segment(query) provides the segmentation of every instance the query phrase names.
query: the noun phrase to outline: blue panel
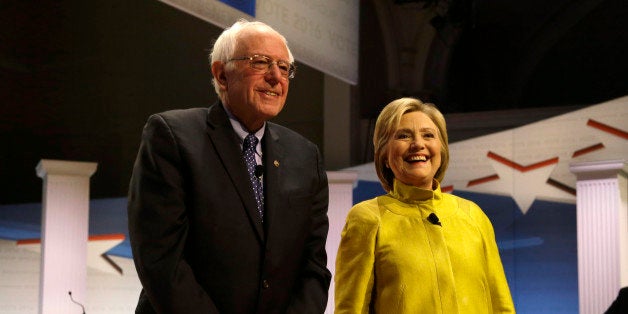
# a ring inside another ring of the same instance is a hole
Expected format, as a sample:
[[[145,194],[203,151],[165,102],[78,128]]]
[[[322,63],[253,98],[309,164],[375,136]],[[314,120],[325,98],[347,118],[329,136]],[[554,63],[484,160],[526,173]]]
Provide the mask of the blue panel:
[[[254,0],[218,0],[221,2],[226,4],[247,14],[254,17],[256,16],[255,13],[256,1]]]
[[[113,248],[107,252],[108,255],[112,255],[131,259],[133,258],[132,253],[130,242],[127,236],[124,241]]]
[[[358,180],[357,186],[353,189],[353,204],[356,204],[362,201],[370,199],[387,193],[385,191],[379,182],[367,181]]]
[[[9,240],[15,241],[23,239],[36,239],[40,238],[40,225],[32,225],[13,222],[0,221],[0,239]]]
[[[90,200],[89,231],[90,235],[111,234],[124,234],[125,240],[117,246],[106,253],[126,257],[132,257],[129,242],[127,212],[127,198],[109,198],[107,199]],[[41,232],[42,206],[38,203],[31,203],[27,204],[20,204],[4,205],[0,206],[0,239],[12,240],[33,239],[37,239],[41,237]]]

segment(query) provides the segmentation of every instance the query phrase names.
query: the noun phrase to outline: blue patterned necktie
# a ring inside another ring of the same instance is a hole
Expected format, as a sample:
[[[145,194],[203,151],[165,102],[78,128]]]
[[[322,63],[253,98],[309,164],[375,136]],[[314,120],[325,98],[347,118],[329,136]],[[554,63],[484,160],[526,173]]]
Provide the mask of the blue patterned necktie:
[[[244,140],[243,147],[243,154],[247,169],[252,185],[256,200],[257,209],[261,219],[263,220],[263,211],[264,201],[263,190],[260,178],[257,177],[255,173],[255,168],[257,164],[255,158],[255,154],[256,148],[258,141],[257,137],[253,134],[248,134]]]

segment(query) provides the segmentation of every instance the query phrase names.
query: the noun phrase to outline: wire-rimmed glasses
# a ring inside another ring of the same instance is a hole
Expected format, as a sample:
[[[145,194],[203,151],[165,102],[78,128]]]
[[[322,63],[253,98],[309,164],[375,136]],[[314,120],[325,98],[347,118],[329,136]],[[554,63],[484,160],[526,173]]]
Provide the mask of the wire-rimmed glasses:
[[[281,74],[284,78],[292,79],[295,75],[296,69],[295,65],[287,61],[283,60],[279,60],[273,61],[270,57],[262,55],[254,55],[250,56],[240,57],[229,59],[229,61],[234,61],[249,60],[249,64],[251,68],[265,73],[270,70],[271,66],[274,64],[276,64]]]

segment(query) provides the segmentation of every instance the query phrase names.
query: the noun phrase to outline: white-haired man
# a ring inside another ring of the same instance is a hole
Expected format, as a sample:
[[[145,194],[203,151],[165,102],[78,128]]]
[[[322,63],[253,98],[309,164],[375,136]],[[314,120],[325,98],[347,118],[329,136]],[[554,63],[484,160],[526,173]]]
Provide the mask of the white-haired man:
[[[130,238],[137,271],[143,287],[135,313],[324,313],[331,275],[326,266],[325,244],[328,231],[327,205],[328,201],[327,179],[319,151],[315,145],[291,130],[267,121],[281,111],[286,101],[290,80],[294,75],[294,60],[284,37],[264,23],[240,20],[223,32],[215,43],[210,57],[213,83],[220,100],[211,107],[171,111],[152,115],[145,126],[130,185],[128,210]]]

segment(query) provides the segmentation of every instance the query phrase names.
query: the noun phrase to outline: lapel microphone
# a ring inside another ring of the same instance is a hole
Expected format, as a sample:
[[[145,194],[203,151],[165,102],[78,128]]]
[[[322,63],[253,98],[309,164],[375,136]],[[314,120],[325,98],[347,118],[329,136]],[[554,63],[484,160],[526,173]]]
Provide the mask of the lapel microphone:
[[[256,165],[255,168],[254,172],[255,176],[259,179],[263,176],[264,170],[262,165]]]
[[[441,221],[440,223],[439,219],[435,213],[431,213],[427,218],[428,221],[434,225],[437,225],[442,226]]]

